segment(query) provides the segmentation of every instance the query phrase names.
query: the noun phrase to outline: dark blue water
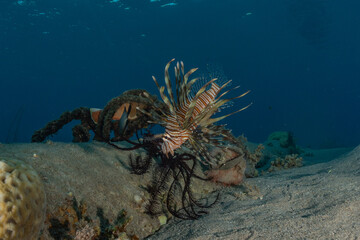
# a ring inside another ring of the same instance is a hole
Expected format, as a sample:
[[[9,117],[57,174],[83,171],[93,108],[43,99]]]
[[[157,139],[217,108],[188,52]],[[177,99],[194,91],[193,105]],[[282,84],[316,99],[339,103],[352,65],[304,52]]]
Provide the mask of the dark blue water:
[[[355,146],[360,143],[360,14],[360,0],[333,1],[329,0],[200,0],[154,1],[62,0],[6,1],[0,0],[0,142],[29,142],[33,131],[43,127],[46,123],[59,117],[62,112],[82,106],[102,107],[112,98],[131,88],[144,88],[153,93],[158,92],[151,78],[152,74],[162,80],[164,65],[172,58],[183,60],[187,69],[194,67],[205,68],[207,63],[214,63],[222,66],[228,78],[233,80],[235,85],[241,85],[241,92],[251,88],[252,93],[234,103],[235,109],[254,103],[250,108],[225,120],[236,135],[243,134],[251,141],[262,143],[271,132],[281,130],[292,131],[298,144],[305,146],[324,147]],[[71,127],[69,126],[53,137],[54,141],[71,141]],[[163,6],[169,3],[177,4]]]

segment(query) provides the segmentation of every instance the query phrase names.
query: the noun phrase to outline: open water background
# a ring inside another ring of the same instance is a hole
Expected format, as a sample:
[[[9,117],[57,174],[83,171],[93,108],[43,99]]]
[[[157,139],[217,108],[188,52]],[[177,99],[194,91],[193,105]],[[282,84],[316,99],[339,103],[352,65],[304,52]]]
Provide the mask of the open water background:
[[[233,108],[238,109],[253,101],[251,108],[225,120],[236,135],[243,134],[252,142],[263,142],[271,132],[280,130],[293,132],[298,144],[303,146],[324,147],[354,146],[360,143],[360,11],[360,1],[356,0],[202,0],[164,1],[52,0],[16,1],[0,0],[0,142],[29,142],[34,131],[60,116],[62,112],[84,106],[101,108],[112,98],[129,89],[142,88],[157,94],[157,89],[151,78],[152,74],[162,81],[164,65],[172,58],[184,61],[186,70],[195,67],[205,70],[208,63],[221,65],[226,76],[234,81],[233,86],[242,85],[240,91],[251,89],[251,94],[235,102]],[[71,141],[71,124],[52,138],[56,141]]]

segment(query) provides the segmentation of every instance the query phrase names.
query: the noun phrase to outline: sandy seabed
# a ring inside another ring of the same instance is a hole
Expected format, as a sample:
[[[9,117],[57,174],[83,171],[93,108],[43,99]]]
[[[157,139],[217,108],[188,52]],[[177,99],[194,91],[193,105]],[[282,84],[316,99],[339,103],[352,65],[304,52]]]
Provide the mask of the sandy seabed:
[[[144,214],[143,205],[149,197],[144,187],[151,180],[151,173],[139,176],[130,173],[128,156],[130,152],[119,151],[103,143],[84,143],[80,144],[47,142],[40,144],[0,144],[0,157],[23,160],[33,166],[43,180],[47,197],[47,213],[55,212],[62,205],[69,194],[87,202],[89,216],[96,220],[97,209],[101,208],[108,219],[114,219],[121,209],[125,209],[132,220],[126,230],[131,234],[136,234],[139,238],[158,239],[295,239],[360,239],[360,146],[343,155],[344,150],[328,150],[314,151],[313,161],[319,163],[299,168],[276,172],[256,178],[245,180],[247,185],[257,187],[259,192],[250,196],[244,196],[244,190],[241,186],[222,188],[219,202],[207,214],[196,220],[186,220],[172,219],[158,231],[154,233],[160,226],[159,219]],[[53,239],[48,232],[45,225],[43,239]],[[208,192],[212,188],[207,186]]]
[[[342,239],[360,239],[360,145],[349,153],[343,155],[331,161],[275,173],[256,178],[245,180],[250,184],[258,186],[262,195],[256,199],[247,199],[239,201],[240,191],[235,187],[223,191],[221,200],[215,207],[211,209],[209,214],[195,221],[174,221],[164,227],[153,236],[148,238],[156,240],[167,239],[249,239]]]

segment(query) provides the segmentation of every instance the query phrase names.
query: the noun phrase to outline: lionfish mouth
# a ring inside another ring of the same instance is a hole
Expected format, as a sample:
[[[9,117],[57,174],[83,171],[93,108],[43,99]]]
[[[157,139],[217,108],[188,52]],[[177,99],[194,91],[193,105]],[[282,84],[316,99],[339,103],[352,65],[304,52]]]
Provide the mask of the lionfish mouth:
[[[191,88],[199,78],[189,79],[190,75],[195,72],[197,68],[192,69],[186,73],[184,71],[184,65],[182,61],[176,63],[175,70],[175,81],[176,96],[173,92],[169,72],[169,68],[171,64],[175,59],[171,59],[165,67],[165,81],[167,96],[165,93],[165,87],[160,85],[154,76],[152,77],[157,86],[161,97],[168,109],[168,113],[161,112],[160,116],[152,116],[155,122],[165,127],[165,132],[162,136],[161,150],[168,158],[169,154],[174,155],[174,151],[182,146],[187,141],[197,150],[202,151],[202,146],[201,139],[196,139],[200,132],[216,134],[211,126],[215,123],[229,116],[248,108],[251,104],[229,114],[214,118],[210,118],[218,111],[221,106],[234,99],[241,98],[251,91],[248,91],[236,97],[227,99],[222,99],[231,89],[226,91],[221,94],[219,93],[232,81],[230,80],[221,85],[217,84],[217,78],[212,79],[206,83],[196,92]]]

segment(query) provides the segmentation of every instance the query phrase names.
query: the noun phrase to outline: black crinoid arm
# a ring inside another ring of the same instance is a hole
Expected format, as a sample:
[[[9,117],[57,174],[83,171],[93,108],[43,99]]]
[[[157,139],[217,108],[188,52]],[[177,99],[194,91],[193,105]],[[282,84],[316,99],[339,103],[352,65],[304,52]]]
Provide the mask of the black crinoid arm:
[[[120,147],[117,145],[109,143],[120,150],[129,150],[140,149],[145,150],[145,154],[130,154],[129,159],[129,164],[133,174],[141,175],[147,173],[151,168],[152,180],[146,188],[150,195],[150,198],[146,207],[147,213],[153,216],[161,215],[168,212],[174,216],[183,219],[196,219],[202,215],[207,213],[206,209],[211,207],[216,201],[218,197],[209,203],[208,199],[199,200],[195,198],[191,188],[193,177],[205,181],[209,180],[206,177],[200,176],[194,171],[199,165],[198,157],[190,151],[176,151],[174,155],[166,155],[161,150],[162,139],[158,136],[152,135],[148,129],[145,133],[137,134],[136,140],[125,140],[132,146],[127,148]]]
[[[198,161],[195,155],[188,153],[179,153],[177,152],[173,155],[167,156],[160,152],[161,163],[156,166],[152,177],[152,181],[148,189],[151,197],[147,206],[147,212],[152,215],[157,215],[164,212],[164,205],[166,206],[166,210],[170,212],[173,216],[183,219],[197,219],[202,215],[207,213],[206,209],[211,207],[216,201],[218,197],[210,203],[205,199],[199,200],[195,198],[192,189],[192,179],[197,178],[205,181],[209,180],[207,178],[200,176],[195,173],[195,169],[198,165]]]
[[[145,154],[131,154],[129,157],[130,160],[129,163],[133,174],[141,175],[147,173],[150,168],[153,161],[153,160],[158,158],[160,153],[160,147],[159,142],[162,140],[158,138],[155,138],[153,134],[150,133],[149,128],[144,135],[143,133],[143,137],[141,140],[136,132],[137,142],[129,141],[131,140],[126,140],[126,141],[134,146],[134,147],[129,149],[131,150],[134,148],[141,148],[145,150]]]
[[[156,111],[152,115],[144,109],[143,113],[150,118],[150,122],[160,125],[165,128],[165,132],[158,137],[143,142],[144,149],[148,152],[148,157],[132,159],[132,165],[138,167],[135,173],[144,173],[149,164],[150,158],[155,158],[157,163],[153,175],[152,182],[148,188],[151,196],[147,208],[148,213],[153,215],[160,214],[166,209],[176,217],[184,219],[195,219],[206,213],[206,209],[212,206],[214,202],[209,204],[199,200],[195,199],[192,189],[192,182],[195,177],[205,181],[210,179],[197,175],[196,167],[200,165],[210,165],[215,164],[209,153],[209,147],[222,145],[223,140],[233,141],[231,133],[222,126],[215,125],[215,123],[247,108],[251,104],[228,114],[213,118],[219,109],[231,101],[245,96],[249,91],[235,97],[225,99],[221,98],[231,90],[221,92],[232,82],[227,80],[224,84],[216,78],[206,80],[204,85],[197,89],[193,86],[200,78],[189,79],[198,68],[194,68],[185,73],[183,62],[177,62],[174,69],[175,81],[174,90],[168,69],[174,60],[173,58],[165,67],[165,86],[161,86],[155,77],[152,77],[159,91],[162,102],[165,106],[161,109],[155,107]],[[185,144],[188,151],[184,150]]]

